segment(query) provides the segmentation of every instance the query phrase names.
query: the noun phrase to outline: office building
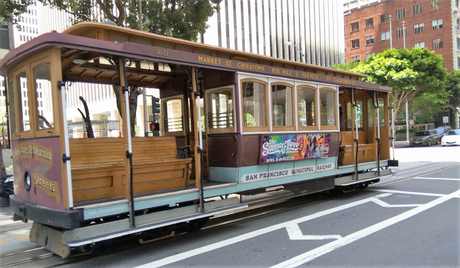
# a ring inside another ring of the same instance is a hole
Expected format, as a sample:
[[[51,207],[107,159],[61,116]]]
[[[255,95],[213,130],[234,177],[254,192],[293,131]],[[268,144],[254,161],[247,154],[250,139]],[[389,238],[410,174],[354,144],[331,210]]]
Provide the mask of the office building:
[[[357,0],[353,1],[346,1],[344,5],[345,21],[345,55],[346,61],[359,61],[391,48],[410,48],[414,47],[427,48],[444,57],[444,67],[449,71],[460,69],[460,21],[458,12],[459,8],[459,0],[409,0],[405,1],[393,0],[382,1]]]

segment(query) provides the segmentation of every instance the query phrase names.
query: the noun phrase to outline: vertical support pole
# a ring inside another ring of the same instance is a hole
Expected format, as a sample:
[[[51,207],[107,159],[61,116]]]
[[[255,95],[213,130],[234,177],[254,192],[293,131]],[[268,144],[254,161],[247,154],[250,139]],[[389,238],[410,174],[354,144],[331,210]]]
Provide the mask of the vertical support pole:
[[[407,98],[406,101],[406,140],[409,141],[410,141],[409,128],[409,106]]]
[[[395,114],[394,107],[391,107],[392,111],[392,150],[393,160],[395,160],[395,139],[396,141],[395,132]]]
[[[67,108],[66,101],[66,93],[65,82],[58,81],[58,87],[61,91],[62,115],[63,120],[64,138],[65,153],[62,158],[66,165],[67,187],[68,194],[69,210],[73,210],[73,190],[72,185],[71,170],[69,142],[69,137],[67,120],[66,109]]]
[[[132,157],[132,151],[131,128],[130,116],[129,97],[129,92],[127,79],[126,72],[125,59],[120,56],[118,64],[119,70],[120,84],[124,98],[124,109],[122,109],[124,122],[124,131],[128,148],[126,152],[126,156],[128,161],[127,168],[125,168],[125,173],[129,175],[129,190],[130,210],[129,214],[130,218],[130,226],[135,228],[135,216],[134,197],[133,180]]]
[[[358,158],[359,140],[359,131],[358,122],[359,118],[358,111],[358,107],[356,95],[356,90],[354,87],[353,92],[353,102],[355,117],[355,141],[354,139],[355,145],[355,180],[358,180]]]
[[[195,139],[193,148],[195,153],[195,171],[196,185],[200,190],[200,199],[201,211],[204,212],[204,197],[203,188],[202,173],[203,175],[202,168],[203,168],[202,163],[203,159],[202,158],[202,139],[201,122],[200,99],[200,95],[197,88],[197,69],[194,67],[192,67],[192,87],[193,91],[191,95],[192,99],[193,111],[194,118],[198,121],[198,128],[196,122],[192,122],[193,126]]]
[[[378,92],[374,92],[374,98],[375,106],[377,113],[377,123],[376,121],[377,129],[377,160],[378,176],[380,176],[380,136],[380,116],[379,109],[378,96]]]

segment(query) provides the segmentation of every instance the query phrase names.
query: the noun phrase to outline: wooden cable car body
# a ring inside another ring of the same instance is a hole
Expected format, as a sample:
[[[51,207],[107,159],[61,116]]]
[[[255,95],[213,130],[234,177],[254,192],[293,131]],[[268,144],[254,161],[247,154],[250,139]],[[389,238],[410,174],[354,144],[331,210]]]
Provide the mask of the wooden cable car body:
[[[267,188],[277,187],[303,194],[329,190],[337,186],[358,187],[379,181],[379,177],[392,172],[387,168],[395,162],[390,160],[389,94],[392,89],[361,81],[362,75],[186,41],[100,23],[79,23],[62,33],[50,33],[37,37],[8,54],[1,63],[0,73],[8,77],[8,86],[15,192],[10,201],[16,219],[35,221],[29,239],[64,257],[69,257],[71,249],[124,236],[198,222],[209,217],[247,207],[243,196],[266,192]],[[73,91],[70,82],[79,82],[117,85],[121,99],[122,137],[69,138],[66,108]],[[127,86],[158,88],[162,102],[161,137],[131,137],[129,130],[129,100],[125,95]],[[198,128],[198,120],[204,124],[202,134]]]

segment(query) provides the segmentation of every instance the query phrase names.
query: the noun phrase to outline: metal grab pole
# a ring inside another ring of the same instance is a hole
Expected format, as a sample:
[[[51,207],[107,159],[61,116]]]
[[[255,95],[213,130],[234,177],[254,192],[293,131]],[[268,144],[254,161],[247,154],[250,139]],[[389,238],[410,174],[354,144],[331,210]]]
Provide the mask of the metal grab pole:
[[[204,203],[203,182],[203,152],[202,139],[201,118],[201,112],[200,93],[196,91],[195,95],[197,103],[198,122],[198,126],[199,144],[198,152],[196,152],[200,154],[200,198],[201,196],[200,202],[201,208],[201,212],[204,212]]]
[[[378,97],[376,97],[376,102],[375,107],[377,111],[377,146],[378,146],[377,151],[377,160],[378,174],[380,177],[380,119],[379,108]]]
[[[62,111],[63,122],[64,134],[64,138],[65,154],[62,158],[63,160],[66,164],[67,186],[68,193],[69,209],[73,211],[73,192],[72,185],[71,170],[69,142],[68,126],[67,121],[66,108],[66,93],[65,82],[59,81],[58,82],[58,87],[61,91]]]
[[[393,160],[395,160],[395,139],[396,141],[395,132],[395,114],[394,107],[392,107],[392,130],[393,136],[392,134],[393,142],[392,140],[393,146],[392,148]]]

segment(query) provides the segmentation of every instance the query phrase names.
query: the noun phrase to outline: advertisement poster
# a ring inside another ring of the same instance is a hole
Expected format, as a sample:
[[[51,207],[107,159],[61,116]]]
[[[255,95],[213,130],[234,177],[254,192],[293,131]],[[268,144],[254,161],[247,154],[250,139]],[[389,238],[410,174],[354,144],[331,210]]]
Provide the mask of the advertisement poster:
[[[292,135],[278,135],[262,136],[260,163],[264,164],[291,161],[300,160],[320,158],[328,157],[330,138],[330,134],[294,134]]]

